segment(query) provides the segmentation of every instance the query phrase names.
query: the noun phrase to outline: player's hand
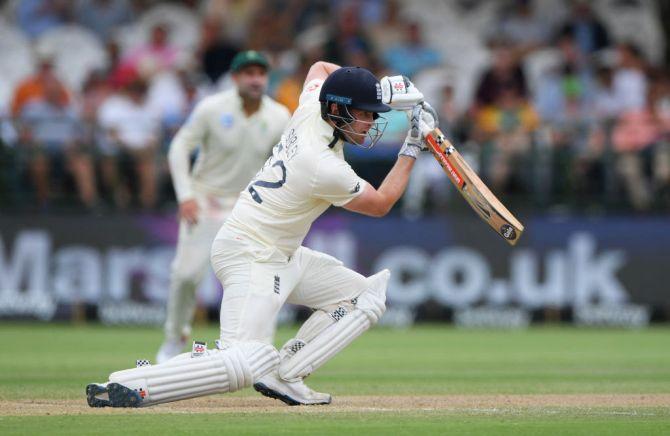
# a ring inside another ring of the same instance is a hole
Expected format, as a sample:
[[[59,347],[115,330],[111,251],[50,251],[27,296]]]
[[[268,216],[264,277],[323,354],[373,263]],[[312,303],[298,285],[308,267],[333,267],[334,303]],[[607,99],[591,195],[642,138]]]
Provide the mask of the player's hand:
[[[179,215],[180,219],[185,220],[189,225],[193,225],[197,223],[198,219],[198,215],[199,209],[198,205],[195,199],[190,199],[184,201],[179,204]]]
[[[406,111],[409,119],[410,127],[408,131],[404,142],[398,154],[406,156],[416,159],[420,152],[427,149],[426,145],[424,143],[424,135],[422,129],[421,123],[426,124],[426,122],[422,120],[425,116],[423,114],[424,110],[421,104],[418,104],[413,107],[411,111]]]
[[[416,105],[422,102],[424,98],[422,94],[406,76],[399,75],[395,76],[385,76],[380,81],[382,93],[382,103],[389,105],[392,109],[399,110],[410,110]]]

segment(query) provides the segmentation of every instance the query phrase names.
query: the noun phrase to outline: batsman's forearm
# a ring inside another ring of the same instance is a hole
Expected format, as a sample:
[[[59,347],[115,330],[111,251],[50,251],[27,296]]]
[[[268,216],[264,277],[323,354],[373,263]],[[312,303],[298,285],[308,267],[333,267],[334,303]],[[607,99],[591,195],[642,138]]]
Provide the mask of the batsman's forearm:
[[[408,183],[410,174],[415,162],[415,159],[407,156],[399,156],[391,171],[387,175],[377,191],[385,198],[386,206],[388,212],[404,193]]]

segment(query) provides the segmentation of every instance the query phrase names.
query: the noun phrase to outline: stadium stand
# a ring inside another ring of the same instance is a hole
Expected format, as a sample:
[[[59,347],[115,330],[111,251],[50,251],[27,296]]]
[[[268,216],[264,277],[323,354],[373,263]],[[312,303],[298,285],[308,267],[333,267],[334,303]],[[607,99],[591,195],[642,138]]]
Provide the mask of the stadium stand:
[[[595,1],[509,0],[498,2],[478,0],[425,0],[414,2],[359,0],[280,2],[268,0],[235,3],[223,0],[141,1],[80,1],[33,0],[6,2],[0,13],[0,112],[4,182],[0,191],[0,206],[19,209],[32,202],[39,188],[31,180],[18,113],[11,110],[17,89],[48,57],[68,93],[96,174],[105,164],[105,130],[98,109],[139,80],[147,86],[143,105],[159,120],[157,145],[148,167],[156,191],[130,202],[117,202],[100,179],[90,189],[105,207],[158,208],[174,204],[165,163],[166,144],[195,103],[202,97],[231,85],[227,72],[230,59],[239,49],[252,48],[264,51],[273,61],[270,93],[292,108],[295,104],[300,78],[309,62],[324,57],[332,61],[368,66],[380,75],[405,68],[433,104],[441,109],[444,129],[450,133],[483,176],[505,195],[542,208],[583,207],[648,210],[669,210],[664,168],[668,167],[665,85],[669,60],[665,58],[667,39],[659,18],[660,9],[653,0],[599,0]],[[519,66],[525,85],[521,95],[502,82],[492,101],[477,101],[485,73],[496,70],[495,58],[504,44],[510,60]],[[392,117],[386,141],[367,155],[351,149],[352,158],[362,166],[361,174],[375,180],[376,168],[389,165],[404,127],[403,117]],[[415,213],[429,213],[430,166],[419,164],[416,176],[420,201],[407,207]],[[45,210],[55,207],[79,208],[87,203],[72,190],[56,186]],[[633,178],[642,178],[646,187],[643,194],[630,188]],[[647,129],[642,133],[629,130],[643,115]],[[131,192],[140,190],[138,174],[129,178]],[[54,184],[73,184],[68,172],[54,171],[65,175]],[[639,144],[633,148],[625,139],[635,135]],[[448,190],[434,197],[437,205],[449,194]],[[135,172],[132,166],[120,169],[122,175]]]

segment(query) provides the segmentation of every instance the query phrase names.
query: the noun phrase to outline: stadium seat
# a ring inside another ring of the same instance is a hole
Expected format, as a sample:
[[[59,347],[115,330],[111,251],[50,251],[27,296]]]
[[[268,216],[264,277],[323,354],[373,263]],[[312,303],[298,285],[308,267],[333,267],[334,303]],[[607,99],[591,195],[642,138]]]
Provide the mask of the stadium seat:
[[[115,38],[120,45],[124,53],[137,46],[147,41],[152,27],[159,24],[166,24],[169,28],[169,42],[184,51],[192,51],[196,49],[200,39],[200,18],[191,10],[183,6],[168,4],[159,4],[144,13],[135,23],[119,28],[116,33]]]
[[[4,107],[11,98],[14,86],[24,78],[32,73],[35,67],[34,56],[29,41],[18,28],[8,23],[0,18],[0,53],[3,53],[0,57],[0,107]]]
[[[657,64],[663,60],[665,45],[663,33],[655,6],[649,0],[639,0],[631,5],[614,2],[609,3],[598,2],[596,9],[599,15],[607,26],[613,41],[631,41],[641,48],[647,59]]]
[[[75,25],[66,25],[47,32],[39,38],[35,45],[38,53],[53,55],[55,60],[56,72],[66,83],[70,88],[79,91],[91,71],[107,67],[109,60],[104,46],[95,33],[81,26]]]
[[[440,71],[427,71],[425,77],[419,78],[430,87],[437,77],[433,75],[449,74],[453,82],[455,94],[455,102],[459,110],[465,110],[471,103],[475,87],[481,72],[489,63],[490,55],[484,44],[485,39],[498,7],[494,2],[483,2],[470,9],[457,6],[452,3],[439,0],[427,0],[423,2],[409,2],[403,3],[403,12],[420,23],[426,43],[440,51],[443,60],[444,68]]]

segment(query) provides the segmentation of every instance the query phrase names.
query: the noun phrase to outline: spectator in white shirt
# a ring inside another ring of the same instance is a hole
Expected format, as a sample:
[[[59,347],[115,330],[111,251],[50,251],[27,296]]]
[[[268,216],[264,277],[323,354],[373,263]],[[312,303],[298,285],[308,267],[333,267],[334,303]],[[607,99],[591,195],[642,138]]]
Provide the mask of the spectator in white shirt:
[[[112,193],[116,205],[122,208],[127,207],[131,198],[129,187],[120,177],[119,166],[126,167],[129,162],[132,167],[138,187],[139,204],[144,209],[149,209],[155,206],[157,193],[157,176],[156,153],[160,130],[159,117],[146,105],[146,84],[143,80],[135,79],[126,85],[121,92],[110,96],[101,106],[98,113],[98,122],[104,135],[100,142],[102,157],[102,176],[104,185]]]

